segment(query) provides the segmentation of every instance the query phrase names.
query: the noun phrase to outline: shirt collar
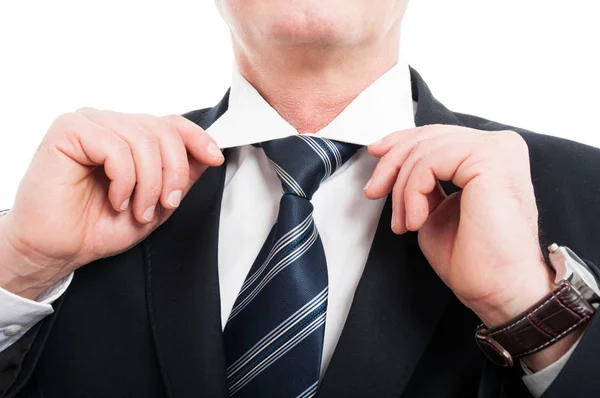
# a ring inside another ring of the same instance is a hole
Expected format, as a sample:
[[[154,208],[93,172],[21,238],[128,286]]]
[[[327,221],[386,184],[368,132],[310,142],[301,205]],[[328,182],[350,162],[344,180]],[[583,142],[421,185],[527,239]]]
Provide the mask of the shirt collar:
[[[313,135],[325,138],[362,145],[368,145],[395,131],[415,127],[409,65],[404,62],[399,62],[369,86],[354,100],[329,124]],[[262,97],[234,66],[233,70],[228,109],[207,131],[221,148],[228,148],[266,141],[298,134],[297,130],[281,117]]]

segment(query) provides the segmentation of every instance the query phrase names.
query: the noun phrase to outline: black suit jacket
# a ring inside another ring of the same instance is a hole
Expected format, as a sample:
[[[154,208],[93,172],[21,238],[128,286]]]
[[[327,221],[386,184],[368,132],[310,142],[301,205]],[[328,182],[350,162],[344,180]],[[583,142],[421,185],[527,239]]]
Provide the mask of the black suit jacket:
[[[227,397],[221,326],[217,258],[219,215],[226,167],[210,168],[194,186],[170,220],[135,247],[115,257],[99,260],[78,270],[66,294],[54,303],[55,313],[32,328],[21,340],[0,354],[0,397]],[[458,301],[434,273],[419,249],[416,232],[396,237],[389,229],[391,210],[389,199],[381,215],[380,223],[344,329],[319,390],[318,397],[368,397],[511,398],[530,397],[522,382],[520,366],[505,370],[489,364],[473,342],[478,319]],[[412,70],[413,97],[418,102],[416,125],[439,124],[460,125],[483,130],[513,129],[521,133],[529,145],[532,172],[540,213],[541,243],[544,247],[554,241],[570,246],[583,257],[600,265],[600,150],[570,141],[536,134],[464,114],[452,113],[435,99],[421,77]],[[547,398],[600,396],[600,316],[595,316],[570,360],[543,397]],[[188,118],[206,129],[227,110],[228,95],[216,107],[187,113]],[[447,191],[457,190],[450,184],[444,184]]]

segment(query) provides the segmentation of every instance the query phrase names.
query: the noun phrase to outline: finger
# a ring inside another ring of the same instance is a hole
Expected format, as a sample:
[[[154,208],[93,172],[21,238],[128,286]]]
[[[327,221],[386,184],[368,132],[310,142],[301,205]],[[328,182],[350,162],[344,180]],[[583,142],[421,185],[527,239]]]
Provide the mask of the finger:
[[[405,145],[399,145],[395,147],[384,156],[380,160],[377,164],[369,181],[363,191],[364,195],[370,199],[377,199],[388,195],[392,189],[394,181],[395,181],[400,169],[412,146],[412,145],[408,143]]]
[[[406,229],[410,231],[417,231],[423,226],[432,212],[436,210],[446,197],[446,195],[438,180],[430,169],[422,172],[419,170],[415,170],[409,179],[404,195],[406,218]]]
[[[207,170],[209,166],[201,163],[197,160],[191,156],[188,156],[188,161],[190,165],[189,179],[188,184],[184,191],[184,196],[188,192],[191,187],[198,179]]]
[[[132,210],[137,221],[143,224],[149,223],[154,219],[157,205],[162,189],[162,163],[160,151],[160,143],[157,135],[144,129],[140,128],[139,124],[133,122],[131,118],[119,113],[86,108],[79,111],[87,117],[111,130],[129,144],[135,165],[136,179],[135,192],[133,198]]]
[[[110,181],[108,197],[113,209],[119,212],[127,209],[133,192],[136,180],[134,162],[129,145],[119,137],[114,134],[110,130],[91,121],[78,113],[73,113],[68,115],[69,134],[73,134],[82,151],[79,151],[71,146],[70,150],[63,148],[63,152],[68,152],[68,156],[80,164],[87,166],[103,166],[106,175]]]
[[[405,141],[397,145],[384,155],[377,165],[367,186],[364,190],[365,197],[372,199],[377,199],[387,195],[391,192],[397,179],[399,173],[404,166],[406,160],[415,147],[421,145],[423,141],[415,136],[411,136]]]
[[[414,128],[396,131],[396,132],[389,134],[378,141],[369,145],[368,148],[368,152],[372,155],[376,157],[382,157],[387,153],[400,142],[406,140],[407,138],[416,134],[420,131],[422,131],[423,127]]]
[[[222,164],[224,160],[223,154],[213,139],[208,135],[204,129],[182,116],[174,115],[162,117],[177,130],[182,138],[185,146],[190,155],[197,160],[199,164],[210,166],[218,166]]]
[[[382,157],[394,147],[410,139],[409,138],[422,140],[432,138],[437,135],[454,132],[457,127],[455,126],[441,125],[427,125],[404,130],[400,130],[386,136],[381,140],[368,146],[368,150],[371,155],[378,157]]]
[[[405,187],[407,179],[411,175],[415,162],[421,162],[424,156],[439,144],[433,139],[419,141],[419,142],[407,150],[401,169],[392,183],[392,218],[391,222],[393,232],[400,234],[407,231],[406,222],[406,215],[404,199],[405,195]],[[434,174],[433,178],[436,178]]]
[[[409,220],[407,214],[408,210],[405,201],[405,197],[412,197],[420,192],[432,192],[437,180],[448,181],[453,179],[458,168],[471,154],[477,140],[469,136],[448,136],[430,140],[417,147],[411,152],[399,174],[393,189],[393,209],[395,232],[401,233],[409,229]],[[409,191],[408,193],[408,180],[414,178]],[[420,206],[424,206],[422,201]]]
[[[162,163],[162,189],[160,197],[160,203],[166,209],[174,209],[178,207],[189,182],[189,167],[188,157],[185,146],[179,132],[163,119],[147,115],[136,115],[136,120],[145,127],[146,131],[153,131],[157,135],[160,145],[160,152]]]
[[[394,136],[390,136],[390,142],[395,142],[394,146],[385,153],[376,167],[370,180],[364,190],[365,196],[370,199],[378,199],[390,193],[396,180],[400,170],[413,148],[421,142],[432,139],[445,136],[449,136],[453,133],[452,129],[438,128],[440,126],[431,126],[429,130],[421,129],[422,133],[407,135],[403,132],[399,132]],[[411,131],[416,132],[415,128]]]

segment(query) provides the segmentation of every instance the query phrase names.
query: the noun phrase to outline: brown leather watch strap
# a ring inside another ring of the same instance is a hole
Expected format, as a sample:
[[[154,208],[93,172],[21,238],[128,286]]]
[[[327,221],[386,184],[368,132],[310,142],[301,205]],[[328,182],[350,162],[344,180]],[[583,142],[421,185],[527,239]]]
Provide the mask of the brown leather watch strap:
[[[588,322],[595,310],[568,281],[563,280],[553,291],[525,312],[507,323],[494,328],[489,329],[482,325],[478,329],[476,333],[476,341],[479,346],[492,362],[501,366],[513,366],[513,359],[532,354],[556,342],[578,327]]]

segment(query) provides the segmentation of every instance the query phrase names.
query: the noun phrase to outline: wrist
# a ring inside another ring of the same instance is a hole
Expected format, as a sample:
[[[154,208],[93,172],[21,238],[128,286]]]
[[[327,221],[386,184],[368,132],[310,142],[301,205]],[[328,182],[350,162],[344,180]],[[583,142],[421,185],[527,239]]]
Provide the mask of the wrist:
[[[532,267],[530,263],[521,268],[535,271],[522,275],[521,282],[511,282],[500,294],[480,300],[474,303],[470,303],[469,306],[487,327],[492,328],[505,323],[519,316],[530,308],[556,288],[552,270],[541,260],[537,267]]]
[[[9,232],[10,227],[8,222],[9,216],[0,217],[0,287],[10,292],[31,300],[37,298],[40,294],[57,281],[61,279],[54,270],[58,268],[44,266],[43,262],[37,262],[33,260],[37,257],[33,251],[27,250],[15,243]]]

